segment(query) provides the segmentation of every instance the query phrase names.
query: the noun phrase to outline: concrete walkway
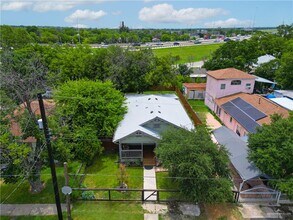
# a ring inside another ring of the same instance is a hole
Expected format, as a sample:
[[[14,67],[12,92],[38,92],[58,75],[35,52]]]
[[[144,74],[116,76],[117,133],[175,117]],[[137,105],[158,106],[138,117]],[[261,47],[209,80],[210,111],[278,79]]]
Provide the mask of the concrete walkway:
[[[156,182],[156,178],[155,167],[151,167],[147,166],[145,167],[144,168],[144,178],[143,189],[157,189]],[[151,192],[144,192],[144,199],[146,199],[149,201],[156,201],[157,199],[157,194],[151,195],[153,192],[149,191]],[[158,220],[159,218],[158,214],[156,213],[147,213],[145,214],[144,215],[144,220]],[[150,204],[149,203],[148,208],[155,209],[156,204]],[[143,208],[145,208],[144,205]]]
[[[147,167],[146,169],[144,166],[144,178],[143,189],[152,189],[156,190],[157,189],[156,182],[156,178],[155,169],[154,167],[150,168]],[[156,192],[154,195],[150,196],[153,192],[149,191],[151,192],[145,192],[144,194],[144,198],[145,200],[148,196],[150,198],[146,199],[149,201],[156,201],[157,199],[157,197]]]
[[[0,207],[0,216],[30,216],[28,215],[36,216],[55,215],[57,215],[57,209],[55,204],[1,204]],[[61,204],[62,210],[66,212],[66,204]]]
[[[209,128],[213,130],[214,130],[222,126],[215,118],[212,114],[208,112],[207,114],[206,112],[206,123]]]

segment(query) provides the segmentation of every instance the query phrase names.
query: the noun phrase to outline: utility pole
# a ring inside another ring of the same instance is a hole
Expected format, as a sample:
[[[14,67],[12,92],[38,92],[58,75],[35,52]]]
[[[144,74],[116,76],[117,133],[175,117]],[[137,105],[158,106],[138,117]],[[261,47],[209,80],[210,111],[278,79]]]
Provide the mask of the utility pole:
[[[67,210],[67,219],[70,220],[71,220],[71,214],[70,199],[70,194],[66,194],[66,198]],[[65,182],[65,186],[69,186],[69,180],[68,169],[67,162],[64,162],[64,170]]]
[[[57,180],[55,166],[52,151],[50,139],[50,136],[48,128],[47,120],[46,118],[44,105],[42,95],[40,92],[37,96],[38,96],[39,105],[40,109],[43,126],[44,134],[45,136],[48,153],[51,171],[53,185],[54,189],[56,206],[57,207],[58,217],[59,220],[63,220],[62,211],[61,206]]]

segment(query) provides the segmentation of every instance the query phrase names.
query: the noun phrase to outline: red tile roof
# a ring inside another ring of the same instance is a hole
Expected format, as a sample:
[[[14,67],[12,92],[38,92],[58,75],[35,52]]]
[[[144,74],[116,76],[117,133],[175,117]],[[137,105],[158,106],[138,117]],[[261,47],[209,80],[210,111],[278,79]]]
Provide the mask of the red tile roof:
[[[216,70],[212,71],[208,71],[207,74],[212,77],[216,79],[255,79],[256,77],[240,70],[233,68],[227,68],[225,69]]]
[[[256,108],[260,111],[266,114],[267,116],[261,119],[257,120],[257,123],[262,124],[270,124],[271,120],[269,116],[275,113],[279,114],[286,118],[287,117],[289,116],[289,111],[286,109],[278,105],[266,98],[260,95],[254,94],[241,93],[237,93],[232,95],[221,98],[216,99],[215,101],[218,106],[220,106],[227,102],[239,97],[240,98],[247,102]]]
[[[206,89],[206,83],[183,83],[183,86],[187,88],[189,90],[194,90],[205,91]]]
[[[12,118],[10,121],[10,129],[11,133],[15,136],[21,136],[22,134],[21,128],[16,120]],[[53,100],[43,100],[46,113],[46,115],[50,115],[54,109],[55,108],[55,104]],[[38,100],[37,102],[36,100],[31,102],[31,108],[35,115],[39,115],[40,117],[40,112]],[[24,112],[25,108],[25,104],[24,103],[20,105],[19,106],[14,112],[14,116],[18,116],[22,114]],[[28,142],[33,143],[31,142],[36,142],[36,139],[33,137],[29,137],[26,139],[21,141],[29,143]]]

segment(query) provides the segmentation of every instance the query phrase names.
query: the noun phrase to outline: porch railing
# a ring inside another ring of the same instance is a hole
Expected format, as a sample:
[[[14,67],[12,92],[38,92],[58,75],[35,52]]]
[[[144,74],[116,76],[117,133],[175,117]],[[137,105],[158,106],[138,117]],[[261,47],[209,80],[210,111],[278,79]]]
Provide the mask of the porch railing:
[[[121,150],[121,159],[136,158],[140,158],[140,160],[143,156],[142,150]]]

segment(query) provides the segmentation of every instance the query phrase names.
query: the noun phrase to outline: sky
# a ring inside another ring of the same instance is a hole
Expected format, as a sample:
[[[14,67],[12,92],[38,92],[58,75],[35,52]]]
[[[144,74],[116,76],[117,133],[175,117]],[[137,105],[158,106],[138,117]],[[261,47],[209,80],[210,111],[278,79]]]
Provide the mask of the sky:
[[[123,20],[125,25],[131,28],[208,28],[244,27],[246,28],[257,27],[275,27],[282,24],[293,24],[293,0],[282,1],[274,0],[265,1],[265,0],[254,1],[250,0],[231,0],[227,1],[211,0],[173,0],[169,1],[157,0],[132,0],[128,1],[120,0],[1,0],[1,24],[12,25],[60,26],[98,28],[117,28]]]

